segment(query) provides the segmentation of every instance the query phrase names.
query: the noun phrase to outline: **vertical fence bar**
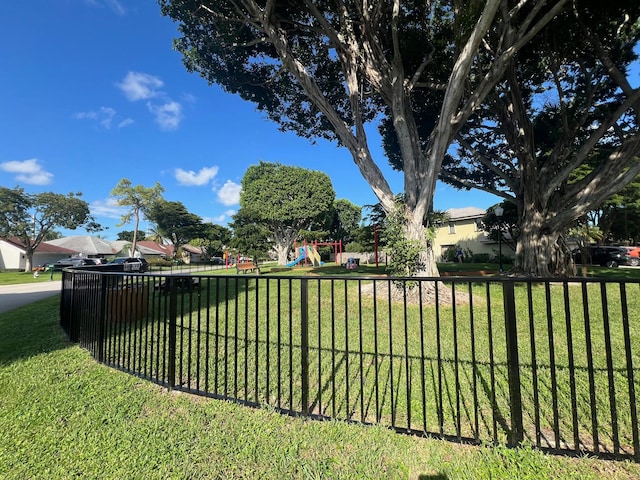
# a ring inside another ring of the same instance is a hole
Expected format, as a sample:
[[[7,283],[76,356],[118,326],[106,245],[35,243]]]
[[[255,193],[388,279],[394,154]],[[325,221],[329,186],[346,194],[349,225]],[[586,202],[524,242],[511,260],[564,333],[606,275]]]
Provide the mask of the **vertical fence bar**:
[[[589,388],[590,408],[591,412],[592,434],[592,440],[595,453],[599,453],[599,442],[598,423],[596,397],[595,381],[593,355],[591,328],[587,283],[582,283],[582,296],[585,336],[585,342],[587,361]]]
[[[504,307],[506,338],[510,404],[511,422],[511,429],[509,433],[509,445],[514,446],[520,444],[524,439],[523,416],[520,377],[518,347],[514,285],[514,281],[505,281],[503,284]]]
[[[99,321],[99,337],[98,344],[99,352],[98,361],[105,364],[106,356],[106,320],[107,322],[106,309],[107,283],[108,277],[104,275],[100,275],[100,297],[99,302],[100,306]]]
[[[569,290],[569,285],[566,280],[563,284],[565,315],[565,319],[567,342],[567,349],[570,387],[571,405],[571,412],[574,449],[579,452],[580,447],[579,428],[577,399],[575,372],[575,368],[573,342],[572,326]]]
[[[533,396],[535,439],[535,444],[539,449],[541,446],[540,410],[538,373],[536,340],[535,319],[534,313],[532,283],[529,280],[527,283],[527,298],[529,322],[530,347]]]
[[[177,285],[173,278],[168,277],[166,280],[169,286],[169,331],[168,333],[167,378],[168,387],[171,391],[176,385],[176,360],[177,314]]]
[[[638,421],[636,405],[637,401],[634,382],[633,359],[630,331],[628,306],[627,302],[626,287],[624,283],[619,283],[622,314],[623,332],[624,338],[628,388],[630,403],[630,412],[632,428],[632,438],[634,454],[633,455],[636,462],[640,462],[640,435],[638,429]]]
[[[308,280],[305,278],[301,280],[301,331],[301,391],[302,413],[305,416],[309,416],[310,409],[309,406],[309,316],[308,293]]]
[[[553,430],[556,450],[560,448],[560,434],[559,417],[558,394],[558,390],[556,370],[554,333],[553,322],[553,311],[551,303],[551,295],[549,281],[545,282],[545,298],[546,304],[547,326],[549,350],[549,361],[551,378],[553,418]]]
[[[618,417],[617,408],[613,358],[612,345],[610,329],[610,322],[608,305],[607,286],[606,282],[600,282],[601,293],[602,313],[604,329],[604,335],[607,367],[607,371],[611,420],[613,445],[615,454],[619,454],[620,446],[618,430]]]

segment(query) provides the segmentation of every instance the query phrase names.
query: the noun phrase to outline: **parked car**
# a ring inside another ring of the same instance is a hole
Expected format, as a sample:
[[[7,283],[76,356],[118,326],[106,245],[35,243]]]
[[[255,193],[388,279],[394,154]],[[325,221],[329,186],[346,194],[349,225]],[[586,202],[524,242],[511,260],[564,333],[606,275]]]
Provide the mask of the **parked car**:
[[[98,264],[98,260],[91,258],[84,258],[72,257],[70,258],[61,259],[52,264],[53,270],[58,271],[67,268],[82,266],[90,265],[94,265]]]
[[[212,257],[210,260],[213,265],[224,265],[224,259],[220,257]]]
[[[149,271],[149,265],[145,258],[125,257],[118,257],[106,263],[105,266],[111,266],[120,265],[123,267],[123,271],[128,272],[145,272]]]
[[[632,265],[632,258],[624,247],[614,246],[589,246],[588,251],[590,264],[605,266],[615,268],[621,265]],[[580,249],[574,249],[572,253],[573,258],[576,263],[582,263],[582,255]]]
[[[640,247],[636,246],[628,246],[624,247],[627,251],[628,254],[631,258],[631,265],[634,266],[640,266]]]

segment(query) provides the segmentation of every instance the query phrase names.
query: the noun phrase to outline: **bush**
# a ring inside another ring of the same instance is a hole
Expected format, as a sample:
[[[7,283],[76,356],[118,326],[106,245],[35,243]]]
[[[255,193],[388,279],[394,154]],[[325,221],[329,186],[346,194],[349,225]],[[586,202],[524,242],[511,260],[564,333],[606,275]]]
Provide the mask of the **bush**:
[[[364,246],[363,245],[355,241],[345,244],[344,248],[344,252],[365,252],[366,250]]]
[[[487,263],[491,262],[492,258],[492,254],[483,253],[479,253],[477,254],[472,254],[470,258],[472,263]]]

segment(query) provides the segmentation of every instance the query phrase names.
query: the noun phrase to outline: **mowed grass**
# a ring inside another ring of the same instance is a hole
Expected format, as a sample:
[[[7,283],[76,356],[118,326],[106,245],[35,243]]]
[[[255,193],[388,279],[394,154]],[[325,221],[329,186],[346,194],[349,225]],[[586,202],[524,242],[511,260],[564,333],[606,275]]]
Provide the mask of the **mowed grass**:
[[[526,448],[515,449],[466,446],[438,440],[399,435],[380,427],[369,427],[332,421],[317,422],[280,415],[267,408],[254,409],[223,401],[170,392],[151,383],[99,364],[84,350],[68,342],[58,326],[58,298],[51,298],[0,316],[0,479],[131,478],[157,479],[212,478],[283,479],[287,478],[384,479],[596,479],[601,478],[630,479],[640,477],[640,468],[637,464],[551,456]]]
[[[199,290],[177,292],[176,383],[183,388],[300,412],[307,407],[312,414],[448,435],[504,443],[511,424],[502,285],[459,282],[453,291],[463,302],[454,306],[409,305],[405,311],[403,303],[361,294],[372,281],[308,279],[308,328],[309,400],[305,405],[302,398],[300,279],[294,278],[273,278],[242,275],[237,277],[201,279]],[[603,290],[597,281],[584,286],[558,283],[548,286],[518,284],[515,289],[518,347],[526,442],[544,447],[593,451],[595,443],[602,452],[632,453],[633,432],[625,354],[625,331],[629,335],[636,393],[640,390],[639,356],[640,331],[634,322],[627,332],[621,320],[620,285],[612,284]],[[167,324],[168,295],[151,294],[148,316],[135,322],[108,324],[106,361],[160,380],[166,380]],[[640,285],[631,282],[625,289],[631,319],[640,309]],[[602,297],[607,300],[609,323],[605,327]],[[590,363],[594,371],[592,380],[589,375]],[[585,304],[589,322],[585,322]],[[381,289],[385,282],[375,282]]]

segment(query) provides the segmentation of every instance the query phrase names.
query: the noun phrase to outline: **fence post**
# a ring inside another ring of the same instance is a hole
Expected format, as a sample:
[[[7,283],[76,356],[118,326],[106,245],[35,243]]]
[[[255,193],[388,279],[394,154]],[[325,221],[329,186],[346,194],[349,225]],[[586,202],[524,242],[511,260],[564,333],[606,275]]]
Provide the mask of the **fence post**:
[[[309,333],[308,331],[309,327],[308,316],[309,312],[308,307],[308,279],[304,278],[301,281],[301,378],[301,392],[302,412],[304,416],[309,416]]]
[[[169,287],[169,327],[168,340],[167,377],[168,389],[172,390],[176,385],[175,370],[176,372],[176,348],[177,326],[177,284],[171,276],[167,276],[165,280]]]
[[[508,280],[503,283],[503,294],[504,304],[508,377],[510,402],[511,428],[509,433],[508,444],[511,446],[515,446],[521,443],[524,439],[523,416],[522,408],[521,385],[519,366],[516,313],[514,287],[514,281]]]
[[[99,274],[100,282],[100,301],[99,312],[98,339],[98,361],[105,364],[106,356],[106,327],[107,317],[106,313],[107,303],[107,296],[108,292],[107,285],[108,276],[103,274]]]

